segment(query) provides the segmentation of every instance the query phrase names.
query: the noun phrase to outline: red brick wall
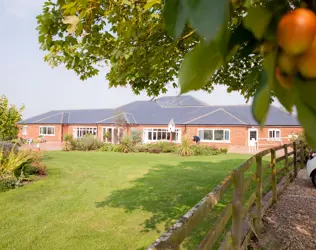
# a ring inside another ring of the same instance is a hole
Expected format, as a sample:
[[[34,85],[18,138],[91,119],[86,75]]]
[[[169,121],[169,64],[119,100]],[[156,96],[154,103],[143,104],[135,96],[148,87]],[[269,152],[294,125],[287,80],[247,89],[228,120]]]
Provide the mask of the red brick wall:
[[[198,128],[209,128],[230,129],[230,143],[212,142],[201,142],[201,144],[213,145],[219,147],[223,148],[227,148],[232,145],[241,146],[248,146],[248,128],[257,128],[259,138],[268,138],[268,133],[269,129],[280,129],[281,133],[281,137],[288,137],[293,131],[295,135],[296,134],[304,130],[300,127],[266,127],[261,130],[260,127],[226,126],[177,126],[177,128],[181,129],[181,133],[182,137],[186,134],[190,138],[195,135],[198,135]],[[44,136],[45,140],[50,141],[56,141],[61,142],[64,135],[68,133],[73,135],[73,127],[98,127],[98,139],[102,140],[102,127],[113,127],[110,125],[104,125],[104,124],[96,126],[95,124],[85,125],[80,124],[74,125],[70,125],[39,124],[29,125],[28,124],[27,135],[23,135],[21,130],[18,137],[26,138],[30,138],[37,139],[39,132],[39,126],[55,126],[55,136]],[[261,147],[279,145],[282,143],[288,143],[289,141],[287,138],[280,141],[259,140],[259,144]],[[133,127],[137,129],[142,130],[145,128],[167,128],[167,126],[159,125],[138,125]],[[127,132],[129,135],[131,127],[130,127]]]
[[[193,137],[194,135],[198,135],[198,129],[201,128],[213,128],[226,129],[230,129],[230,143],[222,142],[201,142],[201,144],[210,145],[222,148],[227,148],[231,145],[238,145],[243,146],[247,145],[248,141],[248,131],[246,127],[240,127],[218,126],[185,126],[181,125],[183,126],[176,126],[176,128],[181,129],[181,133],[182,137],[186,134],[189,138]],[[154,125],[142,125],[134,127],[137,129],[143,130],[145,128],[167,128],[167,126],[165,126],[161,125],[161,126],[157,125],[153,126]]]
[[[244,146],[247,142],[247,129],[244,127],[235,126],[237,127],[225,126],[187,126],[187,134],[190,138],[191,137],[195,135],[198,135],[198,130],[201,129],[229,129],[230,131],[230,143],[226,142],[205,142],[201,141],[201,145],[202,144],[210,145],[223,148],[227,148],[231,145],[233,145]]]
[[[76,128],[81,128],[79,127],[85,128],[83,127],[90,128],[97,128],[97,138],[102,141],[103,139],[103,131],[102,131],[104,127],[114,127],[114,126],[109,124],[109,125],[104,124],[100,125],[92,124],[84,124],[86,125],[78,124],[73,124],[68,126],[67,126],[64,131],[64,134],[68,133],[69,134],[73,134],[73,129]],[[128,129],[127,133],[130,133]]]
[[[55,127],[55,134],[51,136],[52,135],[47,135],[42,137],[47,141],[61,141],[62,135],[62,126],[59,124],[28,124],[27,127],[27,133],[25,136],[22,132],[22,128],[20,131],[18,136],[22,138],[28,139],[31,138],[34,140],[38,139],[39,135],[39,128],[42,126],[50,126]],[[21,127],[23,127],[22,125]]]
[[[274,126],[272,127],[268,126],[270,127],[265,127],[262,129],[261,130],[258,126],[259,138],[269,138],[269,129],[279,129],[281,134],[281,140],[279,141],[275,141],[264,139],[259,139],[259,147],[270,147],[288,143],[291,142],[289,141],[288,136],[292,134],[292,131],[294,134],[298,134],[302,132],[303,132],[303,128],[299,127],[286,127]],[[287,137],[287,138],[283,138],[286,137]]]

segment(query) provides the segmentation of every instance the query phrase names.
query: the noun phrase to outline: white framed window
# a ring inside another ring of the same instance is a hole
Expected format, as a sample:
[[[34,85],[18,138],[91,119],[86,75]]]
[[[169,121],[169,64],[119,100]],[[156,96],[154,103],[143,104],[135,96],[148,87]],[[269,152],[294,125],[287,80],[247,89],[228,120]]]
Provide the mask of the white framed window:
[[[276,141],[281,139],[281,133],[280,129],[269,129],[268,132],[268,139],[271,140],[276,140]]]
[[[22,128],[22,133],[23,135],[27,135],[27,127],[25,124]]]
[[[146,142],[167,141],[170,141],[171,133],[167,128],[144,128],[143,137],[143,141]],[[180,143],[181,141],[181,129],[175,129],[175,132],[172,132],[172,140],[173,142]]]
[[[97,134],[97,128],[95,127],[75,127],[77,128],[73,128],[73,137],[76,138],[80,138],[85,137],[83,136],[90,134],[88,135],[92,135],[96,136]]]
[[[54,136],[55,134],[55,127],[53,126],[40,126],[39,129],[39,135],[46,136]]]
[[[230,129],[219,129],[213,128],[211,129],[198,129],[198,135],[200,138],[201,142],[221,142],[230,143]]]

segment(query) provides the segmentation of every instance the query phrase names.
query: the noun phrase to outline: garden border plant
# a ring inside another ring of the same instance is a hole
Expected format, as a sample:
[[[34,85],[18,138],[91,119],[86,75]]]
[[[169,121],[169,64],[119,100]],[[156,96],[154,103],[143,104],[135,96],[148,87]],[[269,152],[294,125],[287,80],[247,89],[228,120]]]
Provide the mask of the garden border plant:
[[[20,150],[18,146],[10,142],[0,142],[0,153],[0,192],[7,191],[7,190],[22,186],[27,182],[37,179],[37,176],[41,176],[46,175],[46,168],[42,162],[43,155],[39,152]]]

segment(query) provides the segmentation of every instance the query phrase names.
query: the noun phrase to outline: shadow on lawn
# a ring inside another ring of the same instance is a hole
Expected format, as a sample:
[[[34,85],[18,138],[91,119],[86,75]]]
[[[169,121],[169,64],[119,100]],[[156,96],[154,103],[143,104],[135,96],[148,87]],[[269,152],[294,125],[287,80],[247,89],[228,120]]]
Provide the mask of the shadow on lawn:
[[[230,159],[219,162],[208,162],[190,161],[182,162],[175,166],[165,165],[158,165],[149,170],[149,172],[142,177],[132,181],[133,186],[129,188],[115,191],[104,201],[100,202],[96,202],[96,207],[102,207],[106,206],[123,208],[128,212],[139,209],[152,213],[151,218],[145,220],[143,224],[145,231],[154,230],[158,231],[157,226],[160,222],[165,222],[165,229],[171,226],[172,223],[183,215],[209,192],[232,170],[238,167],[245,159]]]

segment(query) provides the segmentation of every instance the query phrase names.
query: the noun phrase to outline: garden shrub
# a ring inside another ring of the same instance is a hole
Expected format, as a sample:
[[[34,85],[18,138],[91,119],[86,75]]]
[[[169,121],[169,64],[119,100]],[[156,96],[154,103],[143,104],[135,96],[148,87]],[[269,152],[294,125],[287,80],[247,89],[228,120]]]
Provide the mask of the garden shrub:
[[[0,151],[0,178],[4,178],[8,176],[13,176],[15,171],[15,170],[28,164],[32,162],[32,158],[30,153],[25,151],[21,151],[15,152],[15,148],[12,148],[12,149],[8,155],[6,155],[4,151]]]
[[[36,167],[30,164],[27,164],[27,165],[17,168],[14,172],[14,174],[17,178],[21,176],[23,170],[23,175],[27,177],[30,176],[35,175],[37,174],[37,170]]]
[[[202,145],[193,145],[191,146],[192,152],[192,154],[196,156],[209,155],[210,155],[212,150],[211,147]]]
[[[200,145],[191,145],[192,153],[195,156],[208,156],[221,154],[225,153],[225,154],[227,153],[227,149],[223,148],[218,148],[214,146]]]
[[[99,151],[104,152],[120,152],[120,145],[110,144],[111,143],[107,143],[103,145],[99,150]]]
[[[136,145],[134,148],[135,152],[148,152],[149,150],[149,149],[148,145]]]
[[[23,174],[23,177],[28,177],[36,175],[41,176],[45,176],[47,172],[46,167],[44,164],[40,163],[36,163],[32,162],[34,163],[28,164],[17,169],[14,172],[15,177],[20,178]]]
[[[24,144],[26,144],[26,139],[22,138],[17,138],[19,139],[15,139],[11,140],[11,144],[12,143],[20,147],[21,146]]]
[[[11,176],[10,177],[2,178],[0,178],[0,192],[4,192],[10,190],[8,189],[13,189],[15,188],[18,181],[15,177]]]
[[[85,136],[79,139],[74,139],[70,140],[69,147],[72,150],[86,151],[97,150],[101,148],[104,144],[104,143],[98,140],[95,136],[91,135],[85,135]]]
[[[16,151],[16,148],[13,147],[9,153],[10,154],[6,154],[3,150],[0,150],[0,190],[4,191],[8,189],[17,187],[22,185],[22,181],[29,180],[27,177],[37,175],[46,175],[46,167],[41,162],[43,156],[41,152],[21,151]]]
[[[150,153],[158,154],[162,152],[162,149],[159,147],[149,147],[148,150],[149,154]]]
[[[220,151],[222,154],[227,154],[228,150],[227,148],[221,148]]]
[[[160,141],[162,142],[158,142],[157,144],[153,144],[158,146],[156,147],[159,147],[163,153],[167,153],[176,152],[177,147],[176,146],[175,144],[169,144],[171,143],[164,141]]]
[[[36,170],[35,175],[45,176],[47,174],[47,170],[45,165],[41,163],[40,163],[36,165],[33,165],[33,168],[34,166]]]
[[[143,131],[142,130],[132,129],[131,130],[131,134],[133,145],[136,145],[141,143],[142,141],[142,135]]]
[[[182,156],[188,156],[192,155],[193,152],[190,144],[190,141],[187,136],[184,136],[182,140],[182,144],[181,145],[177,150],[178,154]]]
[[[4,157],[7,157],[12,150],[13,148],[15,154],[16,153],[19,151],[19,147],[15,144],[11,142],[5,141],[0,141],[0,151],[3,153]]]
[[[111,151],[111,146],[112,144],[105,143],[99,150],[101,152],[111,152],[112,150]]]
[[[62,150],[65,151],[69,151],[73,150],[73,142],[72,144],[73,139],[73,135],[71,134],[65,134],[63,140],[64,138],[64,142],[65,142]]]
[[[127,135],[125,135],[121,138],[120,145],[120,152],[126,153],[134,151],[133,150],[133,141],[131,137]]]

